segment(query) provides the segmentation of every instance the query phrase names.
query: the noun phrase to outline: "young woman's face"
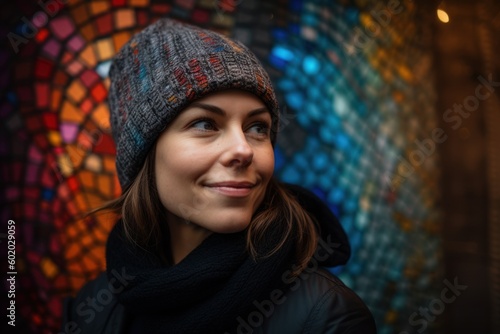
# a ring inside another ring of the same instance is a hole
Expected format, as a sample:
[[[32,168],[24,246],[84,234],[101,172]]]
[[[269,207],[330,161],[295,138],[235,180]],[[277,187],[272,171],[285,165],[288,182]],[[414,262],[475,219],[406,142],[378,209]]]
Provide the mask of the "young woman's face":
[[[274,153],[270,138],[271,116],[262,101],[254,95],[246,92],[230,90],[213,94],[194,102],[181,112],[157,140],[155,163],[156,184],[161,202],[167,210],[169,222],[190,222],[212,232],[221,233],[239,232],[247,227],[255,211],[261,203],[274,168]]]

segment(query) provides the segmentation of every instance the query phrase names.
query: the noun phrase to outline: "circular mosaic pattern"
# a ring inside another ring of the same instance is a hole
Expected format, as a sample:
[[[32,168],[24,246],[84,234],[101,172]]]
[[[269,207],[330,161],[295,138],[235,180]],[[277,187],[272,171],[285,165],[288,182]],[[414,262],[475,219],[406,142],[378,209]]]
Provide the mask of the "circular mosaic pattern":
[[[132,35],[159,17],[169,16],[231,35],[248,45],[262,60],[272,77],[282,104],[282,123],[276,149],[276,173],[280,179],[308,187],[324,200],[339,217],[351,241],[353,255],[348,265],[332,270],[363,298],[375,316],[380,334],[412,329],[407,317],[434,295],[440,280],[439,227],[436,156],[430,139],[435,128],[433,84],[430,73],[431,55],[426,48],[426,33],[417,25],[418,13],[410,1],[393,8],[377,1],[343,1],[335,2],[299,0],[269,2],[244,0],[155,1],[145,0],[69,1],[63,6],[19,5],[13,25],[1,27],[6,38],[0,54],[2,96],[0,110],[0,151],[2,162],[2,227],[11,219],[16,220],[17,287],[17,316],[30,326],[25,330],[48,333],[58,329],[63,297],[76,291],[88,280],[104,269],[104,245],[113,220],[110,216],[83,219],[84,212],[120,193],[114,165],[114,147],[110,133],[106,100],[108,83],[107,74],[111,57]]]

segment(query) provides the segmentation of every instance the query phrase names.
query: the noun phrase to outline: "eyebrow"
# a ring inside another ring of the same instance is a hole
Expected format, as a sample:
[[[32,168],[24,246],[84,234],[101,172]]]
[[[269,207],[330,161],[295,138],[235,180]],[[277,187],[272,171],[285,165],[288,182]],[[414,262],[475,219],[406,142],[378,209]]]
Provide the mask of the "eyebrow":
[[[205,110],[222,116],[226,116],[226,112],[222,109],[216,106],[199,102],[194,102],[189,106],[192,107],[197,107]],[[268,112],[270,114],[269,110],[265,107],[261,107],[250,111],[247,116],[250,117],[260,114]]]

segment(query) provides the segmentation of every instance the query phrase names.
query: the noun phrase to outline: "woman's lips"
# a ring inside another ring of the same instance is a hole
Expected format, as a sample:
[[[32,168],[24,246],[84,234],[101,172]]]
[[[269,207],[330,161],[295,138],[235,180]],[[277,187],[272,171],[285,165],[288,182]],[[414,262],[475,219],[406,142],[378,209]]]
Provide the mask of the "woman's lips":
[[[205,186],[210,189],[226,196],[233,197],[245,197],[249,195],[254,187],[255,187],[255,183],[244,181],[227,181],[223,182],[212,183]]]

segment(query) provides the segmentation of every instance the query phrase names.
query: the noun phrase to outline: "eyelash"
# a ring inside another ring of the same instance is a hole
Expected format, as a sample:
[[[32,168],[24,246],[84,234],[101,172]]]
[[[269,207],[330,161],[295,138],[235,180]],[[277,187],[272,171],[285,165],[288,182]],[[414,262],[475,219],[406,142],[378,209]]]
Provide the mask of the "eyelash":
[[[213,129],[205,129],[197,128],[197,130],[205,132],[214,131],[218,130],[217,129],[216,123],[214,119],[203,117],[204,118],[199,118],[190,123],[189,127],[191,128],[195,128],[195,125],[200,124],[198,123],[206,122],[210,124]],[[261,121],[257,121],[253,123],[252,123],[250,127],[251,128],[257,126],[261,127],[263,131],[261,132],[257,132],[258,136],[264,135],[268,136],[270,133],[270,124],[267,123],[269,122]]]

